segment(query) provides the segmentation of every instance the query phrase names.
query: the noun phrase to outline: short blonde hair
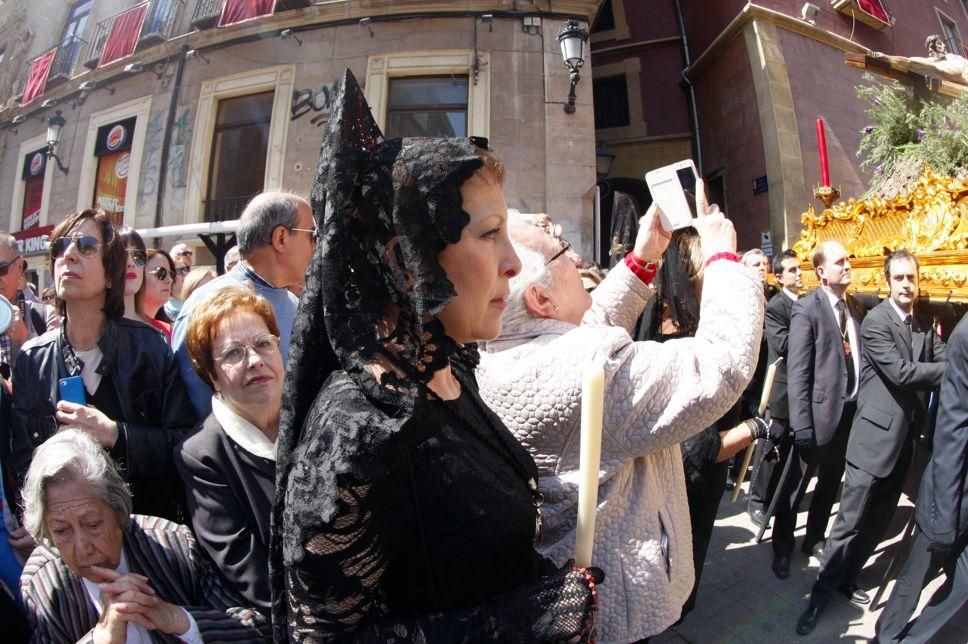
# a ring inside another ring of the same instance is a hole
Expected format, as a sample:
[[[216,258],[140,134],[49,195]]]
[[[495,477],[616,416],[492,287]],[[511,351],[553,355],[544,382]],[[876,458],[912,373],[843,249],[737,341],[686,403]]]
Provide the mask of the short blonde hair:
[[[185,302],[196,289],[206,283],[206,278],[213,279],[217,276],[211,269],[199,268],[193,268],[184,279],[181,292],[181,301]]]
[[[273,308],[266,299],[254,292],[240,286],[229,286],[218,290],[196,304],[189,317],[186,345],[193,366],[201,379],[211,386],[216,379],[215,372],[214,346],[220,324],[238,314],[248,312],[261,317],[272,334],[279,336],[279,328]]]

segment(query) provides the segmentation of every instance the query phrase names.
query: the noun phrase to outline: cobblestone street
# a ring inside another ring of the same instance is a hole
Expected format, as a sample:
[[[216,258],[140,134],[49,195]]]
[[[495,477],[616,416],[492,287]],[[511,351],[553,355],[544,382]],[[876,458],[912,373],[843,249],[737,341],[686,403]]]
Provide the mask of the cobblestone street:
[[[799,540],[803,536],[810,493],[805,498],[798,519],[798,545],[792,561],[790,579],[780,581],[771,572],[772,551],[768,529],[761,544],[755,544],[756,529],[745,512],[748,487],[747,482],[736,503],[730,503],[728,491],[722,499],[701,582],[696,608],[683,623],[670,629],[652,640],[660,644],[730,642],[749,644],[785,642],[817,643],[844,640],[852,642],[865,641],[873,637],[875,623],[893,588],[892,581],[877,605],[858,606],[839,596],[830,602],[813,634],[800,638],[795,632],[796,621],[806,606],[819,566],[818,560],[799,553]],[[913,512],[913,502],[905,494],[886,538],[880,545],[860,578],[860,586],[873,596],[889,565],[902,531]],[[932,641],[936,644],[965,644],[968,640],[968,610],[964,610]],[[919,463],[909,478],[906,490],[916,490],[923,464]],[[942,577],[933,581],[922,595],[922,607],[941,584]]]

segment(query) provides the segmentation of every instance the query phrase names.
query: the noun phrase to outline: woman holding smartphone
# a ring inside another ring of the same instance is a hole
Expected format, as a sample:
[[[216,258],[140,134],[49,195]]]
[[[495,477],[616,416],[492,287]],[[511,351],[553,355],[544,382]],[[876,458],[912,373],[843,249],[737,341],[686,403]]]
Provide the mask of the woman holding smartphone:
[[[91,209],[71,214],[51,232],[50,261],[64,322],[57,334],[47,334],[25,344],[14,366],[14,387],[12,453],[18,480],[23,480],[35,448],[62,428],[77,428],[93,436],[116,461],[133,492],[135,513],[180,520],[183,495],[171,456],[173,447],[196,422],[171,352],[164,339],[152,327],[123,318],[126,248],[106,212]]]

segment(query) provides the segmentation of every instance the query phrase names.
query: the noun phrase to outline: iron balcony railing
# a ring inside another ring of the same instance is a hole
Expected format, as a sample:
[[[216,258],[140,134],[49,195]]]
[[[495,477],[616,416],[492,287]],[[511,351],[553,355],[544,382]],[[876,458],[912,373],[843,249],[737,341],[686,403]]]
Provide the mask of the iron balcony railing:
[[[191,19],[191,25],[195,28],[200,30],[214,27],[221,13],[222,0],[198,0],[193,11]]]
[[[255,195],[255,194],[241,196],[206,200],[204,203],[204,222],[225,221],[238,219],[245,207]]]
[[[64,39],[60,44],[52,62],[47,82],[47,88],[68,80],[74,75],[74,67],[79,58],[86,44],[84,40],[77,36],[71,36]]]
[[[152,0],[144,21],[138,46],[148,46],[168,41],[175,36],[179,18],[184,4],[183,0]]]
[[[84,66],[92,69],[96,68],[104,46],[106,38],[114,18],[114,16],[99,21],[94,29],[93,36],[90,41],[87,53],[84,57]]]
[[[21,71],[16,80],[14,87],[14,96],[15,100],[19,101],[23,94],[25,88],[26,80],[33,60],[26,60],[24,63]]]

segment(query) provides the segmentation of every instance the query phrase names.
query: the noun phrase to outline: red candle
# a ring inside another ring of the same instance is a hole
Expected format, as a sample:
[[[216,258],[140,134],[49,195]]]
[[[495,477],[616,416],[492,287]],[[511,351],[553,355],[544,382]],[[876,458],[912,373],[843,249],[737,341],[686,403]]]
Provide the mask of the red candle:
[[[825,135],[824,122],[822,118],[818,118],[816,123],[818,144],[822,186],[830,186],[830,182],[826,142]]]

